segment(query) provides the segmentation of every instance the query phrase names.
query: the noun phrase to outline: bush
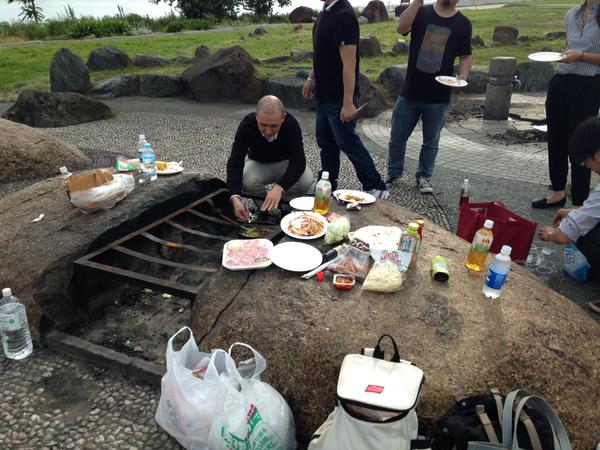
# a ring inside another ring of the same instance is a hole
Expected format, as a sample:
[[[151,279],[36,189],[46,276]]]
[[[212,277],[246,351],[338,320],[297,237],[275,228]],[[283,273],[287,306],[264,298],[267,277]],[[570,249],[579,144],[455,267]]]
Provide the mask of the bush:
[[[183,30],[184,26],[183,21],[179,20],[180,21],[174,21],[167,24],[166,31],[169,33],[181,32]]]
[[[210,29],[213,25],[213,24],[210,20],[206,19],[195,19],[191,21],[191,26],[190,28],[194,30],[205,30]]]
[[[48,36],[53,37],[65,37],[69,35],[69,28],[77,21],[57,20],[50,20],[46,22],[46,27]]]
[[[69,35],[74,38],[78,38],[90,36],[102,37],[116,35],[131,34],[132,30],[130,25],[126,20],[118,18],[105,17],[101,19],[87,18],[83,18],[73,24],[70,28]]]

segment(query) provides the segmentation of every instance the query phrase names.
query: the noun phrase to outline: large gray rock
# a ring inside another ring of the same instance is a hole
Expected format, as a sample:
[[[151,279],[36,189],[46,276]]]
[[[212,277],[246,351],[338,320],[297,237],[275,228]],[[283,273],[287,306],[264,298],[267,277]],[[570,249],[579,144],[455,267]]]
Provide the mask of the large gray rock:
[[[551,39],[565,39],[566,37],[566,32],[564,31],[559,31],[557,32],[549,32],[545,34],[546,38]]]
[[[473,67],[467,79],[468,84],[466,87],[460,88],[460,91],[466,93],[486,93],[487,87],[489,80],[489,75],[486,67]]]
[[[532,91],[546,91],[550,81],[554,75],[554,69],[552,64],[548,62],[533,62],[527,61],[516,66],[515,74],[521,83],[520,90],[527,92]]]
[[[494,30],[492,40],[497,43],[505,45],[516,44],[519,33],[518,29],[514,27],[510,26],[496,26]]]
[[[163,75],[148,74],[139,75],[139,96],[158,97],[173,97],[181,95],[185,92],[185,84],[181,78]]]
[[[134,65],[138,67],[148,68],[149,67],[163,67],[169,64],[169,61],[163,58],[158,57],[149,55],[136,55],[134,59]]]
[[[130,65],[131,61],[127,54],[117,48],[110,46],[104,46],[106,47],[96,48],[90,52],[87,63],[88,68],[93,71],[110,70],[116,70],[124,68]]]
[[[381,46],[378,40],[375,36],[365,36],[364,38],[360,38],[359,49],[361,58],[365,58],[374,57],[378,56],[382,54]]]
[[[250,37],[256,36],[260,36],[264,35],[268,33],[266,29],[263,27],[257,27],[253,32],[248,35]]]
[[[392,48],[392,52],[396,54],[407,54],[409,51],[409,43],[407,43],[407,41],[403,39],[399,39],[394,45]]]
[[[401,4],[394,8],[395,17],[400,17],[403,12],[408,8],[409,4]]]
[[[358,17],[357,20],[360,25],[368,24],[369,23],[368,19],[364,16],[362,16],[362,15]]]
[[[515,263],[500,299],[491,302],[481,294],[482,276],[471,273],[463,266],[470,244],[436,225],[427,222],[418,260],[414,269],[409,270],[401,291],[390,294],[367,292],[356,286],[352,291],[336,291],[330,281],[302,280],[297,275],[274,267],[249,273],[223,270],[210,279],[205,291],[193,302],[192,328],[202,350],[225,348],[242,337],[266,358],[268,366],[261,378],[280,392],[288,402],[294,415],[300,443],[304,445],[336,405],[336,387],[340,366],[345,355],[373,345],[381,334],[391,333],[400,345],[401,357],[414,363],[424,371],[426,378],[418,408],[419,419],[431,424],[453,404],[456,392],[483,392],[487,380],[494,380],[505,393],[517,387],[525,388],[547,399],[564,422],[574,449],[593,449],[599,437],[600,371],[600,327],[579,306],[545,286],[523,268]],[[418,214],[386,201],[378,201],[359,212],[346,212],[333,205],[333,209],[349,215],[353,230],[368,224],[406,227]],[[441,255],[449,261],[451,276],[449,283],[435,282],[430,275],[431,257]],[[322,241],[310,241],[321,250],[328,248]]]
[[[255,103],[262,95],[263,87],[256,75],[254,64],[256,62],[240,45],[219,50],[219,51],[184,71],[182,77],[187,86],[188,94],[199,101],[217,101],[227,99],[234,99],[249,103]]]
[[[194,58],[198,61],[200,61],[210,56],[210,50],[207,46],[203,45],[199,46],[195,49]]]
[[[52,92],[73,92],[85,94],[90,90],[91,86],[89,69],[80,57],[67,48],[61,48],[53,56],[50,66],[50,84]]]
[[[377,0],[371,0],[363,10],[362,15],[367,18],[369,23],[375,23],[385,21],[389,19],[386,6],[383,1]]]
[[[360,93],[359,106],[366,105],[358,114],[358,118],[369,118],[376,117],[388,108],[389,106],[384,95],[375,85],[371,83],[367,76],[361,73],[359,76],[359,83]]]
[[[136,75],[126,74],[98,81],[93,87],[91,91],[92,96],[103,98],[111,98],[116,97],[137,95],[139,91],[139,77]]]
[[[304,77],[301,78],[293,75],[288,75],[281,77],[271,77],[266,80],[264,90],[264,95],[274,95],[281,99],[286,108],[292,108],[303,109],[305,110],[314,108],[314,102],[304,100],[302,93],[302,88],[305,82],[306,78]]]
[[[33,90],[26,90],[20,94],[15,104],[1,116],[6,119],[34,127],[60,127],[105,119],[112,117],[112,112],[107,105],[99,101],[77,93],[52,93],[47,91]]]
[[[477,35],[472,38],[472,45],[475,46],[480,47],[484,47],[485,45],[485,41],[478,35]]]
[[[172,62],[182,64],[190,64],[196,62],[196,60],[197,59],[183,56],[177,56],[172,59]]]
[[[270,64],[280,64],[288,62],[291,60],[291,56],[287,56],[286,55],[282,56],[278,56],[270,58],[267,59],[262,61],[263,63]]]
[[[12,181],[38,177],[49,177],[57,175],[59,166],[65,166],[71,169],[77,169],[89,165],[90,161],[79,149],[39,130],[6,120],[0,119],[0,168],[0,181]],[[8,280],[3,278],[4,282]]]
[[[401,93],[403,89],[405,81],[407,69],[407,64],[391,66],[382,71],[379,77],[379,81],[383,86],[385,90],[392,99],[396,99]]]
[[[297,62],[313,58],[313,51],[308,50],[304,50],[292,49],[290,52],[290,57],[292,61]]]
[[[299,6],[293,10],[289,15],[289,19],[290,23],[311,23],[313,20],[313,11],[311,8],[304,6]]]

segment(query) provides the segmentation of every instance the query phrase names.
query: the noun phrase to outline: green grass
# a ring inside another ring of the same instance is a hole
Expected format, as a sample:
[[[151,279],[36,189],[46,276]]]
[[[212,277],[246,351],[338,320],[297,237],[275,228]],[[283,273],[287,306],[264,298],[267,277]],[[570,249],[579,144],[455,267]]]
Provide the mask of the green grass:
[[[196,46],[207,45],[212,51],[238,43],[254,57],[261,60],[277,56],[286,55],[293,49],[312,49],[311,25],[305,24],[301,33],[292,33],[293,24],[267,25],[268,35],[248,38],[249,28],[201,33],[184,33],[130,37],[113,39],[74,40],[66,42],[43,42],[24,45],[11,45],[0,47],[0,100],[15,100],[20,92],[29,88],[49,89],[49,66],[53,55],[60,47],[67,47],[87,61],[88,54],[92,49],[108,45],[116,46],[133,57],[137,54],[147,54],[169,58],[177,56],[192,56]],[[516,26],[520,31],[520,35],[542,36],[551,31],[564,31],[564,14],[572,5],[580,4],[582,0],[551,0],[552,5],[548,5],[548,0],[525,0],[502,8],[492,9],[470,9],[462,11],[473,23],[473,35],[479,35],[488,43],[491,39],[494,27],[498,25]],[[384,68],[406,62],[407,56],[390,55],[390,50],[401,36],[395,32],[395,21],[361,26],[361,35],[375,35],[379,40],[385,55],[375,58],[362,58],[361,70],[375,81]],[[492,56],[515,56],[519,62],[525,61],[529,53],[545,50],[561,51],[566,44],[561,40],[548,41],[544,40],[522,45],[496,47],[474,48],[474,65],[487,66]],[[184,65],[179,64],[157,69],[141,69],[131,68],[120,71],[92,72],[93,81],[125,73],[157,73],[178,75],[185,69]],[[295,72],[287,66],[262,64],[258,68],[259,75],[263,77]],[[311,61],[289,63],[290,66],[311,66]]]

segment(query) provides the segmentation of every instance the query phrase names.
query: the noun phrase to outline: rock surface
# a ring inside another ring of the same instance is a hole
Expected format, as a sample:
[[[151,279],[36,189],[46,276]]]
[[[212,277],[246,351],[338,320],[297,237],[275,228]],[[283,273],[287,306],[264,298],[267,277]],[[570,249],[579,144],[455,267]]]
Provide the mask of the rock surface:
[[[551,80],[554,75],[554,68],[552,64],[548,62],[535,62],[527,61],[516,66],[515,73],[521,83],[520,90],[527,92],[532,91],[546,91]]]
[[[383,70],[379,77],[379,81],[390,96],[395,100],[401,93],[403,89],[407,71],[407,64],[389,67]]]
[[[409,5],[407,4],[403,4],[396,6],[394,10],[395,16],[396,17],[400,17],[401,14],[407,9]]]
[[[363,10],[361,15],[367,18],[369,23],[375,23],[389,20],[387,9],[384,2],[379,0],[371,0]]]
[[[198,61],[200,61],[206,58],[210,55],[210,50],[207,46],[203,45],[196,47],[194,54],[194,58]]]
[[[52,93],[47,91],[27,90],[20,94],[15,103],[1,116],[6,119],[34,127],[59,127],[100,120],[112,117],[112,112],[107,105],[99,101],[77,93]]]
[[[564,31],[559,31],[557,32],[549,32],[545,34],[546,38],[551,39],[565,39],[566,37],[566,32]]]
[[[305,50],[293,49],[290,52],[290,57],[292,61],[297,62],[309,59],[312,59],[313,55],[313,51],[309,50]]]
[[[149,67],[163,67],[169,64],[169,61],[163,58],[158,57],[149,55],[136,55],[134,59],[134,65],[140,67],[148,68]]]
[[[165,75],[147,74],[139,75],[139,90],[138,94],[142,96],[155,97],[173,97],[181,95],[185,92],[185,85],[183,81],[180,77],[174,77]]]
[[[89,69],[93,71],[110,70],[116,70],[127,67],[131,64],[131,61],[127,54],[120,50],[111,46],[107,46],[92,50],[89,55],[87,65]]]
[[[89,70],[81,58],[70,50],[66,48],[61,48],[53,56],[50,66],[50,84],[52,92],[73,92],[85,94],[90,90],[91,86]]]
[[[392,48],[392,52],[396,54],[408,54],[409,50],[409,44],[406,40],[402,39],[399,39],[394,45]]]
[[[253,32],[248,35],[251,37],[256,36],[260,36],[264,35],[268,33],[266,29],[263,27],[257,27]]]
[[[509,26],[496,26],[494,30],[492,40],[497,43],[509,45],[510,44],[514,44],[517,42],[517,38],[519,34],[519,32],[517,28]]]
[[[547,399],[563,420],[575,449],[581,450],[593,448],[600,433],[599,389],[600,327],[575,304],[546,287],[520,266],[514,266],[501,298],[495,301],[486,300],[481,293],[483,275],[468,272],[463,263],[469,244],[437,226],[426,223],[424,240],[415,269],[410,271],[400,292],[392,294],[365,292],[358,288],[348,292],[336,291],[330,282],[303,281],[296,273],[286,272],[275,267],[253,272],[221,271],[212,278],[205,291],[194,301],[192,327],[201,349],[222,348],[241,340],[255,347],[268,361],[262,378],[283,394],[294,414],[300,442],[304,444],[335,406],[337,378],[343,357],[349,353],[359,353],[362,347],[374,345],[380,335],[390,332],[400,345],[401,356],[424,370],[426,378],[417,412],[420,420],[430,423],[447,410],[457,392],[484,392],[486,382],[494,380],[505,393],[518,387],[527,389]],[[393,204],[379,201],[357,213],[349,213],[353,229],[368,224],[405,226],[418,215]],[[431,257],[439,254],[449,260],[451,276],[449,283],[434,282],[429,275]]]
[[[85,166],[90,163],[89,159],[81,153],[79,149],[41,131],[25,125],[19,124],[6,120],[0,119],[0,168],[0,181],[11,181],[36,177],[48,177],[57,175],[59,166],[65,166],[70,169],[75,169]],[[9,281],[3,277],[3,281]]]
[[[116,97],[136,95],[139,90],[139,78],[137,75],[126,74],[98,81],[93,87],[90,94],[93,96],[103,98],[111,98]]]
[[[0,199],[0,224],[6,244],[0,250],[0,257],[12,264],[3,264],[0,270],[0,279],[9,282],[27,306],[32,331],[38,334],[41,315],[61,328],[85,316],[86,300],[71,298],[74,269],[73,264],[74,260],[88,253],[92,244],[99,248],[194,201],[206,193],[225,187],[221,180],[203,178],[200,174],[184,173],[173,177],[163,177],[142,188],[138,187],[112,209],[86,215],[71,207],[63,187],[57,178],[48,179]],[[92,282],[99,276],[93,274],[77,275],[84,278],[77,282]],[[30,223],[32,218],[37,217],[42,212],[46,217],[41,223]]]
[[[384,95],[375,85],[371,83],[368,77],[361,73],[359,76],[359,83],[360,93],[359,106],[367,105],[357,113],[359,118],[369,118],[376,117],[388,108],[389,106]]]
[[[477,35],[472,38],[472,45],[474,46],[483,47],[485,46],[485,42],[481,36]]]
[[[311,23],[313,20],[313,12],[311,8],[304,6],[299,6],[293,10],[289,15],[289,19],[290,23]]]
[[[375,36],[365,36],[364,38],[360,38],[359,49],[361,58],[366,58],[378,56],[382,54],[381,48],[380,44],[378,40]]]
[[[220,50],[183,72],[182,78],[186,84],[189,95],[199,101],[220,101],[230,99],[236,99],[248,103],[255,103],[262,96],[263,88],[261,83],[257,77],[254,65],[256,61],[243,49],[239,45]]]
[[[314,101],[309,102],[305,100],[302,95],[302,88],[306,80],[303,76],[302,78],[292,75],[289,75],[281,77],[271,77],[265,82],[264,95],[275,95],[282,101],[286,108],[296,108],[305,110],[314,108]]]

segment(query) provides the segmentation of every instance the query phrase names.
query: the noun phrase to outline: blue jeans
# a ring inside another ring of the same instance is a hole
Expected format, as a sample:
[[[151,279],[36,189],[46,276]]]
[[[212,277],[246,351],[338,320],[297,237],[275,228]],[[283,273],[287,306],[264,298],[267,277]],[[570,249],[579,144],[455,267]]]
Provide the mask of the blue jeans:
[[[343,122],[339,119],[342,106],[342,102],[326,102],[316,101],[316,139],[320,148],[321,166],[322,171],[328,171],[333,189],[337,188],[337,184],[340,168],[340,151],[344,152],[354,166],[357,176],[365,191],[373,189],[385,190],[385,184],[380,176],[368,151],[355,131],[356,119],[349,122]],[[356,106],[359,100],[355,98],[354,102]]]
[[[430,178],[433,174],[440,136],[448,109],[448,103],[431,103],[410,101],[399,95],[392,116],[392,125],[389,145],[388,168],[388,177],[393,178],[401,176],[403,172],[407,141],[412,133],[420,118],[422,119],[423,142],[419,158],[419,164],[416,174],[416,178],[423,177]]]

